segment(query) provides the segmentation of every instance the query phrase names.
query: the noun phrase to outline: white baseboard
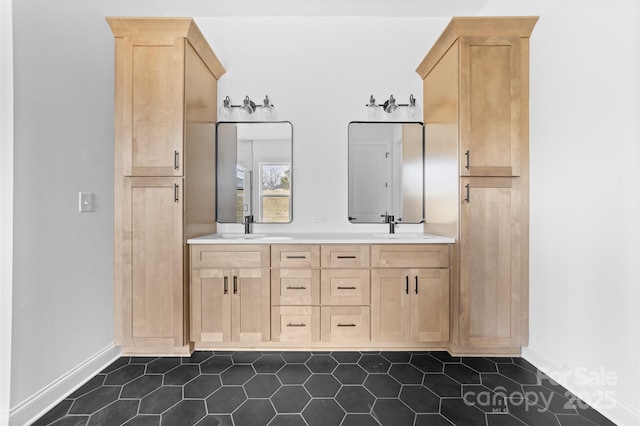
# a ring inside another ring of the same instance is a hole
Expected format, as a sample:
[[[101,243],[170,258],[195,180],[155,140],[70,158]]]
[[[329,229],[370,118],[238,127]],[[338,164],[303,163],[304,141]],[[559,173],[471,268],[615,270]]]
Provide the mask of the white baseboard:
[[[640,412],[619,399],[615,391],[615,375],[603,369],[599,371],[588,371],[584,369],[570,369],[556,361],[546,354],[531,347],[524,347],[521,356],[579,398],[583,400],[606,417],[619,426],[640,426]]]
[[[93,377],[121,355],[121,349],[112,344],[106,347],[77,366],[35,394],[12,409],[9,416],[9,426],[23,426],[32,423],[52,408],[66,397]]]

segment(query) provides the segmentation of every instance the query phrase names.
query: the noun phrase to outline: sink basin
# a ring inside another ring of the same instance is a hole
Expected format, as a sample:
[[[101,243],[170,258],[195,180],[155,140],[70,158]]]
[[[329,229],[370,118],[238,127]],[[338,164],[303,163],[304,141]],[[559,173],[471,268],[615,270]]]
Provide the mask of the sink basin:
[[[267,234],[251,234],[235,233],[231,233],[229,234],[222,234],[222,238],[235,239],[259,239],[267,237]]]
[[[387,239],[412,239],[423,238],[424,234],[414,233],[393,233],[395,234],[387,233],[378,233],[372,235],[376,238]]]

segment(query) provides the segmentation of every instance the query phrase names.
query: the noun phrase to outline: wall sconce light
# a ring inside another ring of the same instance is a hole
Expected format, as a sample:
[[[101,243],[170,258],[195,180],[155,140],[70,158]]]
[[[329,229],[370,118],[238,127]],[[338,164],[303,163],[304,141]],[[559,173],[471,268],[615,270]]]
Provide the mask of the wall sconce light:
[[[219,110],[219,121],[229,121],[233,119],[235,110],[241,120],[252,120],[257,115],[260,120],[270,121],[276,119],[276,113],[275,106],[271,104],[268,96],[266,94],[262,105],[258,106],[246,95],[241,106],[231,104],[231,100],[228,95],[225,98],[222,105]]]
[[[372,119],[378,117],[382,109],[388,116],[388,118],[396,118],[399,114],[401,107],[406,107],[406,117],[413,120],[419,119],[421,110],[414,97],[411,93],[408,104],[398,104],[393,95],[390,95],[389,99],[382,104],[376,104],[375,98],[371,94],[369,102],[366,106],[366,112],[368,117]]]

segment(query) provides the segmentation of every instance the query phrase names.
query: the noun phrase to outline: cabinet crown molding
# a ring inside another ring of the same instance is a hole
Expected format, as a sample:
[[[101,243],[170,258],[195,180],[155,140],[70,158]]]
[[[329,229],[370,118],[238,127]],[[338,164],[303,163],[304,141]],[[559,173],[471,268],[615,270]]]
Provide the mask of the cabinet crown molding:
[[[193,19],[188,17],[105,17],[112,31],[114,37],[118,38],[129,37],[165,37],[169,36],[186,38],[196,51],[205,63],[216,79],[219,79],[226,71],[211,48]]]
[[[445,53],[458,38],[466,36],[503,36],[529,38],[539,17],[537,16],[501,16],[499,17],[453,17],[449,23],[428,53],[417,67],[416,72],[424,79]]]

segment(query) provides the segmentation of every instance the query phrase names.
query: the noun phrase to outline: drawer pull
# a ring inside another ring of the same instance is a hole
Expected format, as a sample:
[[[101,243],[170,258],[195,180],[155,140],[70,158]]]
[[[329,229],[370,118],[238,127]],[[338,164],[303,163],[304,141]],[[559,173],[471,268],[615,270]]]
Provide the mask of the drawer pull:
[[[286,258],[289,259],[306,259],[307,257],[303,255],[287,255]]]
[[[409,294],[409,276],[405,276],[405,290],[406,294]]]
[[[415,294],[418,294],[418,276],[415,276]]]
[[[337,258],[340,259],[356,259],[356,256],[354,255],[338,255]]]
[[[304,286],[287,286],[286,289],[291,290],[303,290],[307,288]]]
[[[233,279],[233,294],[237,294],[238,287],[237,286],[237,276],[234,276]]]
[[[223,291],[224,289],[224,294],[228,294],[228,277],[226,276],[225,275],[223,280],[224,282]]]
[[[306,327],[306,324],[304,323],[297,323],[299,324],[293,323],[289,323],[288,322],[287,327]]]
[[[354,286],[338,286],[337,289],[340,290],[354,290],[357,288]]]
[[[356,327],[356,324],[351,323],[349,324],[345,324],[339,323],[338,322],[337,327]]]

